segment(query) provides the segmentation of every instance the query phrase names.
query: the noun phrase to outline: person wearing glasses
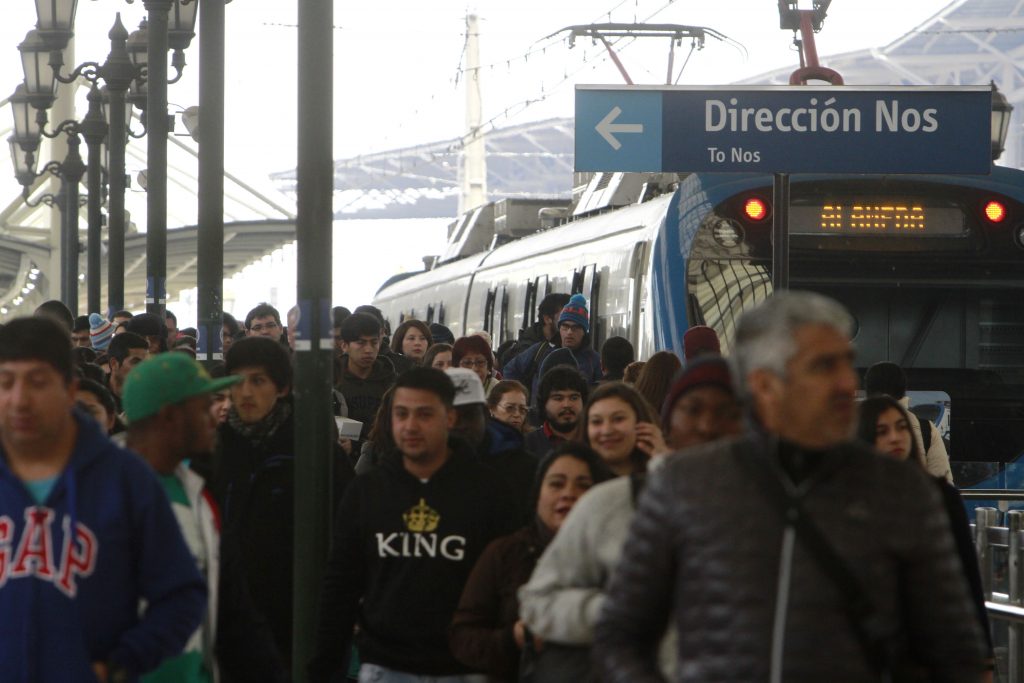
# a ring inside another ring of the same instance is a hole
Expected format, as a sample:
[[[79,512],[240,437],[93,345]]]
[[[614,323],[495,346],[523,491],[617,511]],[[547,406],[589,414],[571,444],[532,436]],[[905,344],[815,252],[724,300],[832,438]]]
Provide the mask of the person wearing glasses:
[[[453,346],[452,355],[452,366],[473,370],[479,377],[483,386],[485,395],[488,395],[496,383],[493,373],[493,353],[487,341],[479,336],[474,335],[457,339]]]
[[[283,330],[280,315],[276,308],[267,303],[261,303],[249,311],[245,319],[245,327],[247,336],[261,336],[270,338],[276,341],[280,341]]]
[[[519,382],[512,380],[503,380],[495,383],[486,400],[489,415],[485,441],[480,451],[483,463],[496,471],[512,492],[517,511],[526,523],[532,518],[530,507],[530,496],[539,459],[525,447],[524,431],[528,409],[528,390]]]

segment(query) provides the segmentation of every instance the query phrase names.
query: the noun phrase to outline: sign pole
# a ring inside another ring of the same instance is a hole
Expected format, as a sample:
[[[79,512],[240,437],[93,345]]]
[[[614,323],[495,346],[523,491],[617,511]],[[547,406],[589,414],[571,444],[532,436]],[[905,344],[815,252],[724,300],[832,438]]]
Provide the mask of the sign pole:
[[[295,344],[294,414],[295,418],[293,629],[292,680],[296,683],[307,681],[306,666],[312,656],[316,633],[319,594],[328,557],[333,506],[331,469],[335,434],[332,397],[333,349],[331,312],[334,163],[333,158],[333,3],[322,0],[299,0],[298,5],[298,118],[297,215],[296,225],[298,265],[297,290],[300,315]]]
[[[790,186],[790,177],[788,173],[774,173],[773,178],[773,204],[772,237],[773,252],[772,265],[772,278],[773,292],[789,289],[789,224]]]

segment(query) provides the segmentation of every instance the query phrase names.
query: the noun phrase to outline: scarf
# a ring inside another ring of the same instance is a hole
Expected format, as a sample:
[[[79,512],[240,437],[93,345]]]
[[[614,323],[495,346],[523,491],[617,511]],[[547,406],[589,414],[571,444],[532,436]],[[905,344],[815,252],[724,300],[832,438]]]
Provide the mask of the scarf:
[[[234,405],[230,409],[228,415],[228,422],[231,427],[255,446],[260,446],[270,439],[277,430],[285,423],[292,413],[292,407],[290,402],[285,400],[278,400],[268,414],[260,420],[254,423],[246,423],[242,422]]]

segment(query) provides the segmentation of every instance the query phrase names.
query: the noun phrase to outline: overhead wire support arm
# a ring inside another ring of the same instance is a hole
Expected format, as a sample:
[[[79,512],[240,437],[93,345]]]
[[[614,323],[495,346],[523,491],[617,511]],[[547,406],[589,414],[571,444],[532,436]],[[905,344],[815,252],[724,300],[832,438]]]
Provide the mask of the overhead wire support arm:
[[[615,51],[611,38],[619,39],[626,38],[634,39],[643,38],[667,38],[670,42],[669,51],[667,83],[671,83],[674,66],[674,49],[685,37],[692,40],[692,49],[703,49],[707,38],[713,38],[734,46],[746,57],[746,50],[743,45],[718,31],[707,27],[673,24],[619,23],[597,23],[592,24],[568,26],[545,37],[546,39],[568,31],[569,48],[574,47],[577,37],[588,37],[595,42],[601,42],[627,84],[632,85],[633,81]]]

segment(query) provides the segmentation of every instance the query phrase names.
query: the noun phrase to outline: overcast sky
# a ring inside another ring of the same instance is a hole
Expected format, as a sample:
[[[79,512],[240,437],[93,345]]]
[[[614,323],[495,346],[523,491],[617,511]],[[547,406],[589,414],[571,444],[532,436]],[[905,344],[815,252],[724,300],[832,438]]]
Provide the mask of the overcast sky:
[[[679,84],[724,84],[771,69],[798,65],[791,32],[779,30],[777,0],[480,0],[467,4],[452,1],[392,0],[388,2],[335,2],[334,151],[337,158],[459,136],[464,130],[464,97],[460,77],[467,11],[480,16],[484,118],[502,126],[573,113],[572,95],[574,83],[620,84],[622,80],[601,49],[581,39],[572,50],[562,38],[544,38],[566,26],[600,21],[677,23],[710,27],[744,45],[746,52],[710,38],[703,50],[692,53]],[[295,2],[283,0],[238,0],[228,5],[227,167],[262,174],[294,167],[296,139],[296,53]],[[949,4],[947,0],[834,0],[823,31],[817,36],[820,55],[888,44]],[[80,0],[78,7],[76,59],[103,61],[110,47],[106,34],[119,10],[130,32],[145,13],[140,0],[131,5],[121,0]],[[16,46],[36,21],[32,0],[5,0],[0,39],[9,48],[0,61],[0,91],[10,93],[23,76]],[[667,40],[623,44],[621,57],[636,83],[663,83],[667,64]],[[169,101],[183,107],[198,103],[198,39],[189,51],[185,78],[169,89]],[[677,51],[676,66],[682,65],[691,48],[686,43]]]

